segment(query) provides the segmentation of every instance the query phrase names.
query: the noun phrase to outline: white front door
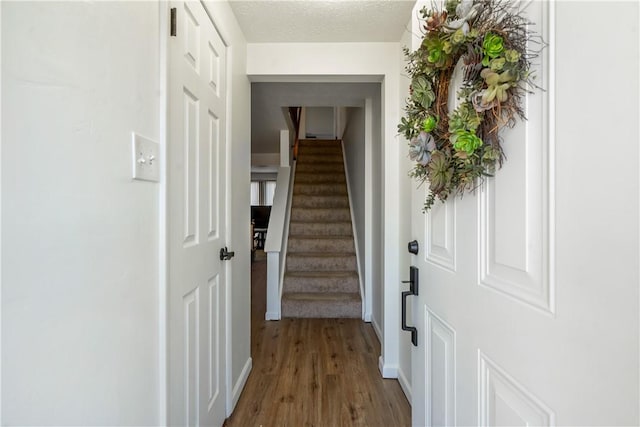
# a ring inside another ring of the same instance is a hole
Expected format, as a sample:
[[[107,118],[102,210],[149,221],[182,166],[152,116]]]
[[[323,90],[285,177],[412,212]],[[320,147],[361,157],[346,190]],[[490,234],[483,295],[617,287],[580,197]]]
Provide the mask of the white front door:
[[[559,74],[567,86],[558,87],[557,94],[571,92],[571,85],[589,84],[577,74],[563,74],[549,67],[556,58],[550,52],[559,47],[560,36],[564,37],[562,53],[580,58],[569,45],[573,22],[586,22],[584,16],[596,17],[606,9],[600,4],[567,2],[559,6],[556,40],[550,28],[552,2],[524,2],[528,16],[537,24],[535,29],[553,46],[542,52],[537,83],[548,90],[528,97],[525,104],[528,120],[503,134],[507,160],[495,178],[487,179],[475,194],[436,203],[428,215],[421,212],[426,194],[424,186],[412,194],[412,232],[421,247],[418,255],[411,255],[411,264],[419,268],[419,296],[409,298],[412,311],[407,323],[417,326],[418,345],[412,352],[412,408],[414,425],[483,425],[524,426],[637,424],[638,404],[637,161],[637,142],[612,137],[611,141],[621,141],[633,158],[624,160],[626,170],[635,170],[632,182],[612,179],[608,194],[591,194],[585,186],[603,187],[591,174],[614,173],[617,167],[590,163],[598,151],[606,160],[604,141],[589,134],[600,124],[582,120],[583,105],[564,94],[554,106],[553,78]],[[589,204],[602,213],[601,218],[575,208]],[[622,201],[627,193],[629,206],[615,205],[603,210],[611,198]],[[567,120],[554,129],[554,111]],[[581,34],[591,40],[597,39],[585,28]],[[626,129],[622,121],[606,123]],[[629,210],[629,215],[616,213],[616,209]],[[613,135],[624,135],[624,131],[612,130]],[[621,119],[630,115],[619,109]],[[586,45],[574,45],[574,49],[584,49]]]
[[[225,244],[225,139],[226,49],[201,3],[194,2],[172,2],[170,7],[175,9],[176,34],[169,39],[168,160],[168,244],[169,368],[169,422],[173,425],[194,425],[221,426],[225,418],[226,381],[225,376],[225,300],[226,284],[224,263],[220,260],[219,251]]]

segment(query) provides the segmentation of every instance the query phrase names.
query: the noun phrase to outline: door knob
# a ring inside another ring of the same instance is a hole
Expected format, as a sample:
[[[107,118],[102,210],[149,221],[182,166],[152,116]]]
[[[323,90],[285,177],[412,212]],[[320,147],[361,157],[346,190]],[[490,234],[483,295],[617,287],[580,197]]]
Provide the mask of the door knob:
[[[227,247],[225,247],[220,249],[220,260],[224,261],[225,260],[229,260],[234,257],[235,253],[235,252],[232,251],[230,252]]]

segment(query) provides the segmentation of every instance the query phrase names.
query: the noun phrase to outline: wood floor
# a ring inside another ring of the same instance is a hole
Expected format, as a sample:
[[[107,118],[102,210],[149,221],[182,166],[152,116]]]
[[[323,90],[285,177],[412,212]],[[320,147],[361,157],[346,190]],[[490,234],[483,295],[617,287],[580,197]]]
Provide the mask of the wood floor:
[[[380,352],[380,345],[371,325],[359,319],[284,319],[280,321],[265,321],[266,261],[257,261],[252,264],[252,346],[253,368],[243,392],[233,414],[225,423],[226,427],[263,426],[410,426],[410,407],[397,381],[382,379],[378,370],[378,359]]]

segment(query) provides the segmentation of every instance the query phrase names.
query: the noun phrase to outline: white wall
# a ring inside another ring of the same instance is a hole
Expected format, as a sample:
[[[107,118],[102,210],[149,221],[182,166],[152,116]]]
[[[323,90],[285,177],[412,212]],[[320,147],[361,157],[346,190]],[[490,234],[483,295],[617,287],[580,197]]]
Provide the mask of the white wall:
[[[250,123],[251,133],[251,152],[264,158],[263,163],[278,167],[279,163],[279,133],[281,129],[288,129],[286,117],[282,107],[287,107],[290,105],[283,105],[273,102],[273,98],[269,96],[264,96],[263,92],[264,88],[260,85],[253,84],[251,90],[251,119]],[[264,163],[268,160],[266,156],[270,156],[269,161],[276,159],[274,163]]]
[[[280,162],[280,154],[278,150],[277,152],[265,153],[251,153],[250,160],[252,166],[257,167],[270,167],[277,168]]]
[[[344,136],[345,152],[349,173],[349,178],[358,243],[361,278],[363,282],[365,294],[369,294],[365,299],[365,320],[371,321],[381,340],[382,332],[381,328],[383,317],[382,305],[383,277],[382,261],[383,257],[381,213],[383,208],[382,201],[383,177],[381,166],[382,152],[384,148],[381,143],[381,131],[380,92],[368,99],[364,108],[346,108],[344,114]]]
[[[361,280],[364,280],[364,267],[366,262],[364,258],[365,240],[365,126],[365,113],[364,108],[353,108],[351,107],[346,109],[346,126],[344,132],[343,139],[348,172],[348,177],[353,214],[357,238],[357,243],[359,251],[360,273]]]
[[[355,81],[382,82],[382,144],[383,150],[381,167],[379,173],[384,182],[381,198],[383,210],[380,222],[385,224],[384,231],[380,233],[384,251],[380,264],[384,270],[384,282],[380,283],[382,311],[380,318],[372,320],[382,334],[382,351],[380,367],[384,377],[396,377],[398,370],[398,351],[400,324],[398,299],[401,276],[399,256],[407,247],[399,231],[402,209],[399,189],[400,177],[400,157],[405,147],[397,142],[397,126],[400,116],[400,105],[398,101],[401,51],[398,43],[248,43],[247,74],[255,81],[316,81],[351,82]]]
[[[235,251],[235,256],[230,263],[231,273],[229,284],[227,318],[229,328],[227,335],[227,359],[231,364],[228,391],[231,395],[227,406],[228,415],[236,404],[251,369],[250,296],[251,289],[250,264],[251,243],[250,228],[250,185],[251,147],[251,86],[246,74],[246,42],[233,13],[227,1],[206,1],[205,5],[214,18],[217,28],[229,46],[228,76],[230,76],[231,91],[228,102],[230,110],[228,132],[231,151],[227,160],[227,170],[233,171],[230,176],[231,181],[226,202],[231,205],[231,214],[228,218],[227,227],[229,231],[229,249]]]
[[[334,130],[335,132],[334,119],[334,108],[330,107],[306,107],[306,116],[305,125],[306,133],[305,137],[316,137],[319,139],[334,139],[335,137]]]
[[[151,2],[88,3],[2,2],[2,151],[2,282],[2,424],[51,425],[79,424],[144,425],[159,423],[159,394],[158,291],[158,184],[131,180],[131,131],[159,140],[159,5]]]

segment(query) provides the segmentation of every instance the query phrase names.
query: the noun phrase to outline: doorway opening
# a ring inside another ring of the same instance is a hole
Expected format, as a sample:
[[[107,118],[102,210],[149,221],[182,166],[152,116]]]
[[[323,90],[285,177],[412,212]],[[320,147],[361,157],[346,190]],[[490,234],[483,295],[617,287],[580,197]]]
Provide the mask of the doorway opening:
[[[254,82],[251,89],[252,181],[277,178],[277,172],[283,161],[281,130],[289,131],[290,149],[294,139],[295,129],[288,112],[291,106],[302,106],[299,128],[299,138],[313,140],[343,140],[351,202],[356,250],[359,255],[359,274],[362,285],[363,303],[362,318],[368,322],[372,320],[372,306],[382,306],[382,244],[383,180],[382,167],[383,161],[382,130],[382,85],[379,81],[358,83],[330,82]],[[272,307],[266,307],[266,316],[272,318],[279,318],[279,312],[274,316]],[[284,157],[293,163],[292,152],[286,152]],[[381,339],[381,331],[378,325],[373,325]],[[286,243],[286,235],[280,246]],[[267,230],[266,239],[271,240]],[[286,190],[276,188],[275,192]],[[273,207],[272,214],[277,210]]]

